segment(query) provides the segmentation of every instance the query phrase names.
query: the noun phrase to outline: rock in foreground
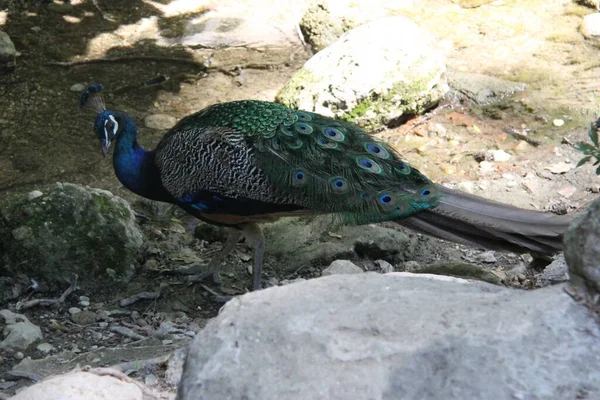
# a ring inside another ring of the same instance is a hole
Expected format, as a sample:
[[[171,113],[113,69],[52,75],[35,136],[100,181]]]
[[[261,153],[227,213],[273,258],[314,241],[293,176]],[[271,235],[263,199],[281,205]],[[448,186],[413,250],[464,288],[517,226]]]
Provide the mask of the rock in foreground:
[[[558,286],[526,292],[458,279],[395,273],[384,275],[366,273],[355,275],[337,275],[265,290],[240,297],[227,304],[221,314],[199,333],[190,348],[178,394],[180,400],[204,398],[225,399],[438,399],[493,399],[498,400],[600,398],[600,353],[591,350],[600,346],[600,328],[588,309],[576,303]]]
[[[41,382],[26,389],[11,398],[15,400],[62,400],[66,399],[77,400],[145,400],[151,397],[145,397],[140,386],[109,375],[104,375],[91,372],[76,372],[57,376]]]

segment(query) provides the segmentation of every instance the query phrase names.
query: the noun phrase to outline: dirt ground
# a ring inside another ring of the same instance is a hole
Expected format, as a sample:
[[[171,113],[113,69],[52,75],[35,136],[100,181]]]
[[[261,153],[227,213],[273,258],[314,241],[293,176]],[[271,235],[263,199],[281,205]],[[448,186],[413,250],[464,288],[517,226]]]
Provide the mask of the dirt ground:
[[[201,238],[192,236],[196,222],[170,207],[152,206],[124,189],[115,178],[110,160],[102,158],[92,131],[92,116],[78,111],[79,93],[69,89],[75,84],[104,83],[108,107],[128,112],[139,123],[141,144],[151,149],[165,131],[143,127],[146,116],[165,113],[178,119],[213,103],[241,99],[273,100],[278,91],[312,54],[303,46],[267,50],[241,46],[221,49],[191,49],[157,46],[150,39],[133,42],[96,39],[123,26],[136,27],[143,19],[158,15],[157,8],[145,1],[97,2],[102,12],[90,1],[73,1],[67,13],[48,8],[45,2],[9,0],[0,29],[8,33],[20,52],[14,72],[0,76],[0,203],[19,193],[43,188],[58,181],[104,188],[132,202],[135,210],[151,219],[139,219],[147,240],[134,281],[118,297],[98,291],[72,294],[61,309],[32,308],[24,312],[31,322],[43,328],[44,342],[55,346],[51,363],[29,367],[33,371],[64,371],[79,365],[107,365],[162,356],[185,342],[221,308],[213,294],[242,294],[248,286],[251,252],[241,243],[226,262],[223,288],[208,282],[191,284],[183,276],[167,273],[174,268],[206,262],[222,245],[219,231],[204,230]],[[375,134],[397,148],[410,163],[438,182],[451,184],[477,194],[530,209],[576,211],[597,197],[599,181],[591,166],[574,168],[580,156],[570,145],[586,138],[589,123],[597,119],[597,101],[600,90],[596,81],[598,48],[582,39],[577,30],[582,15],[593,12],[568,1],[507,1],[501,9],[466,8],[461,11],[443,12],[450,2],[427,1],[405,13],[444,40],[450,73],[480,73],[514,82],[524,82],[528,88],[494,105],[479,104],[456,90],[429,114],[415,117],[403,126]],[[527,288],[534,287],[536,271],[523,269],[523,257],[496,253],[494,262],[482,261],[482,252],[408,233],[414,240],[410,257],[395,259],[395,269],[402,269],[409,260],[424,265],[440,261],[470,262],[495,273],[505,284]],[[140,333],[142,340],[107,331],[95,321],[84,325],[73,321],[68,308],[81,306],[79,296],[90,297],[89,311],[127,309],[109,320]],[[322,258],[302,269],[283,265],[280,258],[267,254],[263,279],[269,285],[288,280],[317,277],[332,259]],[[43,359],[49,356],[33,347],[23,354],[1,353],[0,375],[24,359]],[[137,293],[160,290],[160,297],[121,308],[117,301]],[[116,61],[62,66],[56,62],[83,61],[90,58],[120,58]],[[353,256],[355,262],[366,270],[379,270],[373,258]],[[8,393],[31,382],[4,380],[0,387]],[[180,328],[163,336],[154,334],[166,320]],[[504,150],[512,156],[506,161],[494,161],[491,151]],[[179,18],[163,18],[166,27],[178,26]],[[133,366],[130,370],[147,381],[148,374]],[[313,238],[326,244],[337,240],[335,236]],[[154,370],[164,388],[165,369]],[[212,56],[212,64],[208,72],[202,64]],[[35,296],[54,297],[61,293],[39,293]],[[116,22],[107,21],[105,13],[114,16]]]

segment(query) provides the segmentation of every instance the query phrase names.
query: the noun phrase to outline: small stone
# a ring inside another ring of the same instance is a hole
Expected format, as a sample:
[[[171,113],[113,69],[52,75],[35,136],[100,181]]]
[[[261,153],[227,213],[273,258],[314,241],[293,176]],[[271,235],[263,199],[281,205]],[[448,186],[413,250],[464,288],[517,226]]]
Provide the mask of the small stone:
[[[74,315],[82,312],[82,310],[80,308],[76,307],[72,307],[68,309],[69,314]]]
[[[479,163],[479,167],[480,171],[485,173],[488,172],[494,172],[496,169],[496,165],[492,162],[487,161],[483,161]]]
[[[164,339],[166,340],[162,340],[162,345],[171,345],[173,342],[173,340],[169,339]]]
[[[390,273],[395,271],[394,267],[388,262],[384,260],[376,260],[375,262],[378,266],[382,273]]]
[[[322,271],[322,276],[325,276],[339,274],[356,274],[363,273],[362,269],[350,261],[346,260],[336,260],[331,263],[329,267],[328,267]]]
[[[114,279],[116,278],[116,272],[115,270],[107,267],[105,271],[108,276]]]
[[[14,358],[17,360],[22,360],[24,358],[24,354],[23,353],[19,351],[14,354]]]
[[[409,272],[417,271],[417,270],[421,269],[421,265],[416,261],[408,261],[404,263],[403,268],[404,266],[404,271]]]
[[[561,119],[554,119],[553,122],[552,122],[554,126],[559,127],[560,127],[564,125],[565,121]]]
[[[144,381],[145,385],[150,387],[157,386],[159,382],[157,377],[153,374],[149,374],[144,377]]]
[[[493,151],[492,152],[492,159],[497,162],[504,162],[508,161],[511,157],[512,156],[503,150],[495,150]]]
[[[42,28],[38,26],[33,26],[35,27],[31,27],[30,30],[36,33],[40,32],[42,29]]]
[[[102,340],[103,336],[102,333],[94,331],[92,331],[90,335],[93,341],[98,341]]]
[[[76,324],[81,325],[89,325],[96,322],[97,314],[91,311],[83,311],[72,315],[71,318]]]
[[[164,114],[154,114],[147,116],[144,120],[145,126],[149,128],[159,130],[163,130],[170,129],[177,122],[176,118],[170,115]]]
[[[580,26],[580,30],[583,36],[587,39],[597,40],[600,39],[600,13],[593,13],[585,16]]]
[[[80,353],[82,351],[77,345],[73,345],[72,349],[71,347],[71,352],[76,353]]]
[[[104,310],[100,310],[96,312],[96,320],[99,321],[105,321],[109,319],[110,317],[110,313]]]
[[[99,322],[98,325],[100,328],[104,328],[108,327],[108,322]]]
[[[70,86],[69,90],[73,92],[83,92],[86,88],[87,86],[83,83],[77,83]]]
[[[43,193],[42,192],[38,190],[34,190],[34,191],[29,192],[28,196],[28,200],[30,201],[39,197],[43,195]]]
[[[24,241],[28,239],[33,237],[33,232],[31,228],[27,226],[22,226],[18,228],[17,228],[12,231],[12,234],[15,240],[20,241]]]
[[[526,279],[526,275],[522,274],[518,274],[520,275],[517,275],[517,280],[518,278],[519,282],[524,282]]]
[[[49,343],[41,343],[35,348],[42,353],[47,354],[54,350],[54,346]]]
[[[191,330],[185,332],[185,336],[192,337],[192,338],[195,337],[196,334],[197,333]]]
[[[495,263],[498,261],[497,260],[493,251],[488,251],[478,255],[477,258],[480,262],[487,263]]]

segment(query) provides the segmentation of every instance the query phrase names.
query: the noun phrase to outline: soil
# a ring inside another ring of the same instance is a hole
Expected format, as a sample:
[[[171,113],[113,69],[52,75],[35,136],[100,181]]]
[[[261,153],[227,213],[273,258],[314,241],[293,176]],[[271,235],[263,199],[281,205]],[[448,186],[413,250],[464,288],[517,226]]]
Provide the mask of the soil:
[[[20,54],[14,72],[0,77],[0,201],[5,201],[15,194],[43,188],[60,180],[109,190],[131,202],[135,210],[150,219],[139,219],[148,241],[135,278],[123,293],[115,298],[101,289],[88,293],[75,292],[59,310],[39,307],[22,311],[33,323],[43,328],[44,341],[71,355],[54,356],[52,374],[81,365],[103,366],[158,357],[188,341],[192,332],[217,314],[222,304],[214,301],[214,294],[242,294],[249,285],[250,251],[241,243],[227,260],[222,288],[210,282],[190,283],[183,276],[167,272],[179,267],[206,262],[221,247],[219,232],[198,239],[192,235],[197,222],[170,207],[149,205],[122,187],[115,178],[110,160],[102,158],[92,131],[92,116],[78,111],[79,92],[69,90],[75,84],[104,83],[108,107],[128,112],[141,127],[140,142],[151,149],[165,132],[142,127],[145,116],[164,113],[179,118],[213,103],[242,99],[273,100],[278,90],[312,54],[304,47],[265,50],[249,47],[194,49],[156,46],[152,40],[116,41],[112,36],[100,41],[96,39],[120,26],[133,26],[158,13],[147,1],[97,2],[103,13],[90,1],[73,1],[68,17],[40,1],[26,2],[11,0],[0,28],[9,34]],[[598,85],[591,77],[597,74],[597,48],[580,37],[577,28],[583,14],[593,11],[566,1],[506,1],[502,9],[479,7],[444,12],[448,2],[428,1],[406,13],[447,42],[449,72],[481,73],[510,81],[526,83],[527,89],[492,105],[480,104],[456,91],[435,109],[398,127],[375,134],[397,148],[410,163],[438,182],[452,184],[461,189],[526,208],[575,211],[595,199],[599,182],[591,166],[574,167],[581,156],[570,145],[586,139],[589,123],[596,120]],[[483,252],[409,233],[415,248],[409,259],[396,260],[395,269],[405,269],[409,260],[425,265],[440,261],[468,262],[497,273],[505,284],[523,288],[535,287],[536,270],[525,269],[522,256],[496,253],[496,263],[481,262]],[[82,325],[73,321],[68,308],[80,306],[79,295],[91,298],[90,311],[126,309],[109,322],[128,327],[149,338],[138,341],[104,329],[95,322]],[[327,264],[319,263],[291,271],[280,265],[279,259],[267,254],[263,279],[269,286],[287,280],[317,277]],[[20,355],[8,352],[1,355],[0,374],[8,371],[24,357],[41,360],[48,356],[32,347]],[[140,292],[161,290],[159,299],[141,301],[121,308],[117,301]],[[68,67],[51,64],[88,58],[121,58],[111,63],[89,63]],[[161,337],[151,335],[167,320],[184,330]],[[352,255],[355,262],[366,270],[379,270],[373,259]],[[489,151],[502,149],[512,155],[508,161],[494,162]],[[174,391],[164,381],[164,367],[154,371],[165,391]],[[30,382],[23,380],[7,389],[7,394]],[[59,293],[35,293],[33,297],[59,297]],[[207,71],[202,63],[212,57],[211,69]],[[134,56],[157,57],[153,60],[134,60]],[[108,12],[118,20],[113,23],[104,18]],[[165,19],[166,24],[176,25],[178,18]],[[163,79],[167,81],[152,85],[143,84]],[[521,139],[507,132],[519,132]]]

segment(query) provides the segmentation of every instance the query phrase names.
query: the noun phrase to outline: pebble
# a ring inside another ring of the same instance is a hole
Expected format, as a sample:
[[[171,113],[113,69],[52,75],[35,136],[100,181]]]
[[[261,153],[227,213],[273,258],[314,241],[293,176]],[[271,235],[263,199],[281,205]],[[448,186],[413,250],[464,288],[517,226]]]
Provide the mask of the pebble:
[[[22,360],[24,358],[24,354],[23,353],[19,351],[14,354],[14,358],[17,360]]]
[[[35,348],[42,353],[47,354],[54,350],[54,346],[48,343],[41,343]]]
[[[554,119],[553,122],[552,122],[554,126],[559,127],[560,127],[564,125],[565,121],[561,119]]]
[[[169,339],[164,339],[166,340],[162,340],[162,344],[165,345],[171,345],[173,342],[173,340]]]
[[[149,374],[144,377],[144,381],[145,385],[150,387],[157,386],[159,382],[157,377],[153,374]]]
[[[33,26],[35,27],[31,27],[30,30],[37,33],[38,31],[39,33],[42,29],[42,28],[38,26]]]
[[[584,17],[580,27],[580,30],[583,36],[587,39],[596,39],[596,40],[600,38],[600,13],[593,13],[587,15]]]
[[[524,282],[526,280],[526,276],[523,274],[519,274],[518,276],[517,274],[517,278],[520,282]]]
[[[110,313],[104,310],[100,310],[96,312],[96,320],[99,321],[105,321],[109,319],[110,317]]]
[[[189,337],[195,337],[196,334],[197,333],[191,330],[185,332],[185,335]]]
[[[481,172],[492,172],[496,170],[496,167],[494,163],[492,162],[487,161],[483,161],[479,163],[479,168]]]
[[[28,200],[30,201],[43,195],[43,193],[42,192],[38,190],[34,190],[34,191],[29,192],[28,196]]]
[[[92,340],[97,341],[98,341],[102,340],[103,336],[102,333],[94,331],[93,332],[92,330],[91,335]]]
[[[83,307],[89,307],[90,305],[90,298],[86,296],[80,296],[79,299],[79,305]]]
[[[363,273],[362,269],[350,261],[348,260],[335,260],[326,268],[322,272],[322,276],[325,276],[339,274],[358,274]]]
[[[91,311],[82,311],[71,316],[72,321],[79,325],[88,325],[96,322],[97,316],[97,314]]]
[[[412,272],[421,268],[420,264],[416,261],[408,261],[404,263],[404,270],[407,272]]]
[[[478,255],[477,258],[478,260],[484,263],[496,263],[497,261],[493,251],[488,251]]]
[[[108,327],[108,322],[101,322],[97,325],[101,328],[104,328]]]
[[[497,162],[504,162],[508,161],[511,157],[512,156],[503,150],[494,150],[490,153],[492,153],[492,159]]]
[[[68,314],[74,315],[78,313],[80,313],[83,311],[79,308],[75,307],[70,307],[72,308],[69,308],[68,312],[70,313]]]
[[[87,86],[83,83],[77,83],[70,86],[69,90],[73,92],[83,92],[86,88]]]
[[[382,273],[390,273],[395,271],[394,267],[388,262],[384,260],[376,260],[375,262],[378,266]]]

